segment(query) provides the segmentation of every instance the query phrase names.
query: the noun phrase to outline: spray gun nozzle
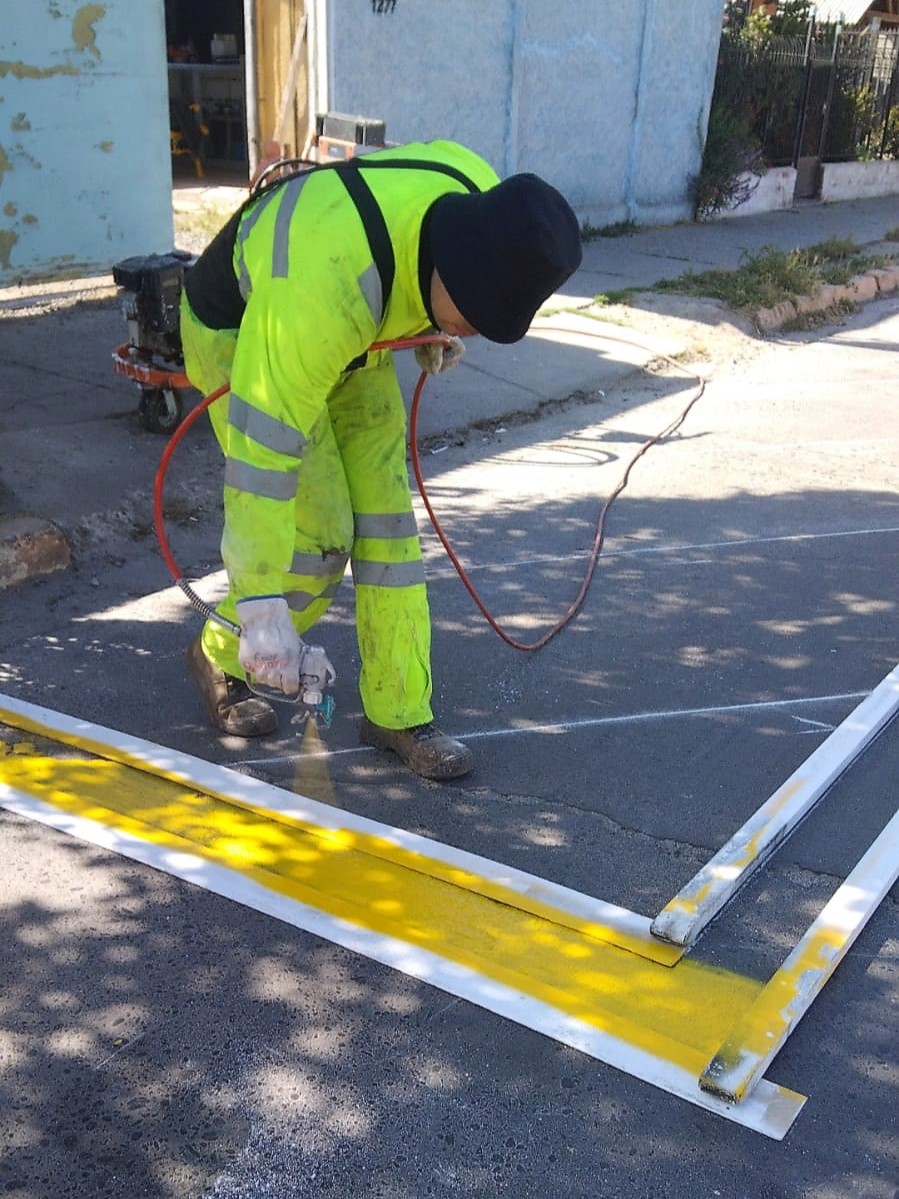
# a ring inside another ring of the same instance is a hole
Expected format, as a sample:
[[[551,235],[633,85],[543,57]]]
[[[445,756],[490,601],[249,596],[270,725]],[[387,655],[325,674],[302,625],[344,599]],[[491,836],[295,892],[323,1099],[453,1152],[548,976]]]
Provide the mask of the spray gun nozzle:
[[[305,723],[311,715],[316,724],[329,727],[333,718],[336,703],[328,690],[336,680],[336,673],[322,647],[302,645],[301,669],[297,688],[287,693],[282,689],[263,684],[251,674],[247,673],[247,682],[253,692],[265,700],[296,705],[301,709],[292,719],[291,723]]]
[[[316,706],[311,710],[310,715],[326,728],[331,725],[335,708],[335,702],[333,696],[329,695],[324,695]]]

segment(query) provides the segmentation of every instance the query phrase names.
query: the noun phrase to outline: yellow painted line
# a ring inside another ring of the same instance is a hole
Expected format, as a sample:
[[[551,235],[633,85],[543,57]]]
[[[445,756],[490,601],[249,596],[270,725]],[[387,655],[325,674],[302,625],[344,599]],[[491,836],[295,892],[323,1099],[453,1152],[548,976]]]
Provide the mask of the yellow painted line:
[[[773,1059],[838,966],[899,875],[899,816],[897,812],[749,1008],[745,1010],[699,1079],[702,1089],[729,1102],[741,1102]]]
[[[759,982],[686,960],[673,971],[511,905],[508,897],[499,902],[397,861],[373,857],[360,837],[347,831],[311,830],[300,822],[204,794],[107,760],[12,756],[0,760],[0,777],[6,785],[60,809],[174,850],[199,854],[289,897],[366,928],[429,950],[535,997],[697,1073],[733,1023],[734,1014],[747,1008],[761,990]]]
[[[336,815],[334,810],[300,796],[291,796],[287,811],[248,801],[252,811],[264,806],[274,821],[288,815],[311,835],[329,838],[338,833],[354,836],[357,848],[376,857],[447,881],[453,885],[514,906],[593,938],[602,940],[669,967],[681,959],[683,949],[660,942],[649,933],[649,920],[511,868],[502,868],[477,856],[457,851],[347,813]],[[41,709],[0,696],[0,719],[15,727],[45,736],[171,782],[201,781],[203,792],[237,805],[246,801],[235,793],[235,775],[225,770],[229,789],[220,787],[221,770],[184,755]],[[275,789],[238,775],[247,795],[271,794]],[[310,820],[299,814],[308,811]],[[484,872],[489,867],[493,878]]]
[[[20,745],[0,758],[0,806],[142,862],[377,960],[576,1048],[722,1117],[781,1140],[805,1103],[804,1097],[762,1079],[743,1104],[728,1104],[700,1089],[698,1075],[738,1014],[749,1010],[761,991],[761,982],[684,958],[673,969],[571,927],[522,906],[520,893],[504,893],[496,879],[489,880],[495,896],[469,886],[468,870],[427,870],[418,853],[382,855],[373,831],[384,828],[342,811],[330,814],[343,825],[315,825],[278,806],[278,798],[307,815],[313,802],[182,754],[56,715],[48,723],[68,722],[69,744],[92,741],[106,756],[60,758]],[[110,739],[121,738],[124,762],[108,757]],[[459,852],[418,838],[416,842],[453,855]],[[502,871],[507,869],[466,854],[462,857]],[[36,721],[34,731],[47,735],[47,722]],[[189,767],[204,777],[202,783],[186,776]]]
[[[657,915],[651,925],[652,934],[665,942],[686,948],[693,944],[702,931],[748,879],[786,839],[832,785],[899,710],[899,668],[898,664],[877,686]]]

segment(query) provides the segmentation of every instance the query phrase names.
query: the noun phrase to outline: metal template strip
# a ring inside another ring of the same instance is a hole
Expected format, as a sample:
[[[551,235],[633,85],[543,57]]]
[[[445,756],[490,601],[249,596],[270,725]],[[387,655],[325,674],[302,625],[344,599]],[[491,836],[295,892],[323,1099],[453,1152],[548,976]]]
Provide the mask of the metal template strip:
[[[700,1088],[728,1102],[742,1103],[835,970],[899,875],[899,810],[884,829],[766,985],[748,1011],[743,1014],[701,1076]]]
[[[60,809],[12,787],[0,784],[0,805],[6,809],[159,870],[344,947],[572,1047],[716,1115],[776,1140],[783,1139],[804,1105],[806,1097],[762,1079],[741,1104],[729,1104],[702,1090],[697,1083],[704,1055],[678,1045],[677,1062],[659,1055],[603,1028],[580,1019],[532,995],[429,950],[364,927],[275,891],[235,870]]]
[[[683,956],[683,949],[661,943],[651,935],[649,918],[469,852],[335,808],[184,753],[0,694],[0,721],[51,738],[170,781],[189,784],[212,796],[278,813],[328,833],[347,830],[372,839],[372,852],[383,858],[451,881],[455,885],[503,902],[512,902],[523,910],[664,965],[672,966]]]
[[[664,941],[686,948],[693,944],[701,932],[752,874],[790,834],[838,778],[899,710],[899,668],[898,664],[878,685],[661,911],[651,923],[651,933]]]

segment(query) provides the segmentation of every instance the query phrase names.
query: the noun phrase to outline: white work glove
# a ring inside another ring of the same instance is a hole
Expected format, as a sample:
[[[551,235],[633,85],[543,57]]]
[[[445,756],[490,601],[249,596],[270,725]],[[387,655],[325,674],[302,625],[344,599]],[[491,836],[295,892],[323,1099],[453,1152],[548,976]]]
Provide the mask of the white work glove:
[[[282,597],[265,597],[242,600],[237,603],[237,614],[241,629],[239,644],[239,663],[251,680],[292,697],[297,695],[300,689],[301,641],[293,625],[286,600]]]
[[[414,353],[417,362],[422,371],[432,375],[437,375],[446,371],[457,365],[465,352],[465,348],[461,338],[448,336],[446,342],[436,341],[415,346]]]

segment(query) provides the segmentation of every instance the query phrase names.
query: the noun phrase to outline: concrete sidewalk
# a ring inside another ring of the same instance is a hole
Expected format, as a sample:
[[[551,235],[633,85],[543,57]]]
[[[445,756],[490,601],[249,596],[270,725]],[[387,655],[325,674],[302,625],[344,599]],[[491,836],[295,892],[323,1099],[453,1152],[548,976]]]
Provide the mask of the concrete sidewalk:
[[[548,307],[558,311],[535,322],[534,331],[518,345],[505,347],[475,339],[456,371],[427,383],[417,433],[423,441],[455,436],[480,425],[539,415],[544,407],[572,397],[595,397],[620,385],[624,379],[665,354],[686,363],[701,356],[704,371],[713,368],[716,350],[734,339],[755,337],[763,320],[731,312],[719,303],[665,293],[639,292],[663,280],[716,267],[732,269],[767,246],[787,251],[834,238],[849,238],[872,254],[899,254],[899,242],[885,239],[899,224],[899,197],[887,197],[828,204],[804,204],[790,210],[707,223],[643,229],[622,237],[599,237],[586,244],[582,266]],[[163,442],[140,428],[136,419],[137,387],[112,372],[110,353],[126,337],[112,276],[0,291],[0,356],[3,362],[3,462],[0,466],[0,589],[68,566],[73,532],[110,509],[127,513],[125,500],[161,453]],[[243,198],[241,187],[193,187],[175,191],[176,226],[201,231],[176,237],[177,247],[199,252],[216,226],[215,213],[225,218]],[[411,354],[398,354],[398,371],[405,395],[411,395],[419,372]],[[635,289],[626,306],[593,308],[596,295]],[[877,297],[877,277],[852,293],[859,302]],[[885,291],[899,285],[898,267],[878,281]],[[796,311],[771,314],[769,332]]]

